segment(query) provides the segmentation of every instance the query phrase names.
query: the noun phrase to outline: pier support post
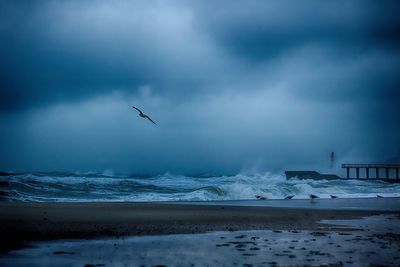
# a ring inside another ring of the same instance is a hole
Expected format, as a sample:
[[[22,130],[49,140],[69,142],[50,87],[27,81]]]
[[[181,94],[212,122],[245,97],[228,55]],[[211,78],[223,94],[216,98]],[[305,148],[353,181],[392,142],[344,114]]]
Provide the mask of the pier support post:
[[[399,168],[396,168],[396,178],[398,181],[399,177]]]
[[[366,178],[369,179],[369,169],[367,166],[366,171]]]
[[[357,166],[356,171],[356,176],[358,180],[359,178],[359,169]]]
[[[346,168],[347,172],[347,177],[349,180],[350,172],[349,168]]]
[[[384,169],[386,170],[386,179],[389,179],[389,168]]]
[[[379,179],[379,168],[376,168],[376,179]]]

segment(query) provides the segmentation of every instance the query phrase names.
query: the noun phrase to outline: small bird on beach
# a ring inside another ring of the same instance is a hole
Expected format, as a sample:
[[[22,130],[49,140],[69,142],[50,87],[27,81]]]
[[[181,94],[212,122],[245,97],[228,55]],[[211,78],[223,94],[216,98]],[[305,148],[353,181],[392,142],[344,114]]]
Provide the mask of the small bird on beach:
[[[255,196],[255,197],[260,200],[266,200],[266,198],[258,195]]]
[[[383,196],[379,195],[377,195],[377,198],[383,198]]]
[[[311,194],[310,193],[309,198],[311,199],[320,198],[318,196]]]
[[[293,195],[288,195],[290,196],[286,196],[285,199],[291,199],[295,196]]]
[[[338,198],[338,197],[334,195],[330,195],[331,198]]]
[[[156,124],[150,117],[145,114],[139,109],[133,106],[131,107],[135,109],[138,111],[139,111],[139,116],[143,118],[147,119],[153,123]]]

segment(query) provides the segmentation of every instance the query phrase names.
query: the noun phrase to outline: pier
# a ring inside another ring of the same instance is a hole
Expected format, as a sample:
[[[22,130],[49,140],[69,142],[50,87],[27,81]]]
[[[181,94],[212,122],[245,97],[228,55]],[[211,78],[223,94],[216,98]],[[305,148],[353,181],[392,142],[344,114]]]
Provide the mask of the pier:
[[[318,172],[309,170],[305,171],[304,170],[298,171],[285,171],[286,179],[296,178],[301,179],[328,180],[345,180],[349,179],[368,180],[382,181],[386,182],[395,183],[400,183],[400,179],[399,174],[400,164],[342,164],[341,167],[345,169],[347,174],[347,178],[343,178],[334,174],[322,174]]]
[[[395,182],[399,182],[399,174],[400,164],[342,164],[342,168],[346,168],[347,179],[351,179],[350,174],[352,169],[356,170],[355,171],[355,179],[365,179],[389,181]],[[361,177],[360,173],[360,169],[364,170],[365,176]],[[381,174],[380,170],[384,170],[384,175]],[[394,171],[395,175],[391,174],[390,170]],[[371,174],[374,174],[374,177],[371,177]]]

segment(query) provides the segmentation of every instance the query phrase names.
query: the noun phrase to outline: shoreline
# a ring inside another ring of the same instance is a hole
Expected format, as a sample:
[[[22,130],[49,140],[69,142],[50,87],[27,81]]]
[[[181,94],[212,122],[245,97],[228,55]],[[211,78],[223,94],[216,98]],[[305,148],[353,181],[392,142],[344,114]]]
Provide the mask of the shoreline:
[[[154,202],[158,203],[190,205],[216,205],[239,206],[250,206],[284,208],[318,209],[325,210],[359,210],[382,211],[387,211],[400,212],[400,197],[385,197],[381,198],[371,197],[364,197],[362,198],[320,198],[312,200],[308,198],[296,199],[276,199],[256,200],[252,199],[234,200],[222,200],[200,201],[170,201]]]
[[[276,229],[281,230],[314,230],[321,229],[321,220],[351,219],[383,214],[399,214],[399,211],[311,209],[282,207],[236,206],[219,204],[213,205],[169,203],[137,202],[20,202],[0,202],[0,233],[1,237],[0,252],[16,249],[26,245],[33,241],[46,241],[62,239],[87,239],[107,237],[203,233],[213,231],[266,230]],[[336,230],[335,226],[329,226],[323,225],[324,230]]]

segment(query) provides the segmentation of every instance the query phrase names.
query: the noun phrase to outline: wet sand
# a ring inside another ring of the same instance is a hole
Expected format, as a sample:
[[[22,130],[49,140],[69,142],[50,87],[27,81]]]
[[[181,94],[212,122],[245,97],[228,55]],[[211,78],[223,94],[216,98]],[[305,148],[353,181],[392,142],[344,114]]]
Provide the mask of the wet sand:
[[[393,215],[380,215],[355,220],[325,221],[323,223],[332,223],[347,227],[333,231],[320,230],[316,231],[304,230],[266,230],[226,232],[215,232],[199,234],[190,234],[110,238],[83,240],[65,240],[33,243],[34,246],[0,255],[0,266],[11,266],[15,267],[30,266],[49,266],[53,267],[62,266],[127,266],[279,266],[400,266],[400,217]]]
[[[91,238],[154,235],[173,234],[203,233],[210,231],[267,230],[265,229],[292,230],[315,230],[319,229],[334,230],[334,226],[324,226],[318,221],[325,220],[350,219],[388,213],[388,211],[342,210],[331,210],[294,208],[262,207],[253,206],[209,205],[150,203],[111,202],[100,203],[11,203],[1,202],[0,207],[0,222],[1,250],[5,251],[22,247],[32,241],[64,239],[80,239]]]

